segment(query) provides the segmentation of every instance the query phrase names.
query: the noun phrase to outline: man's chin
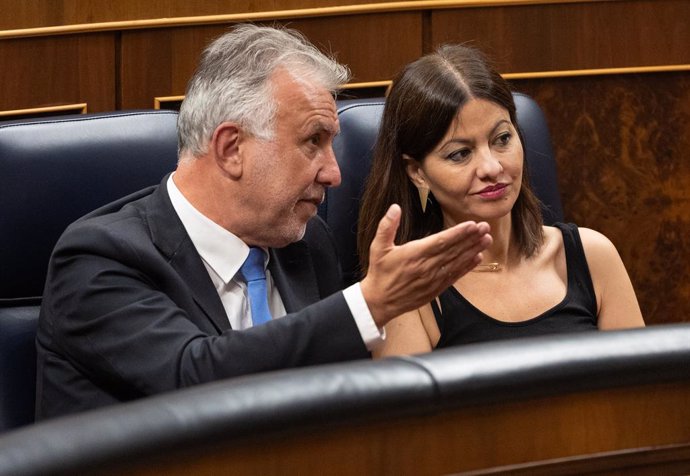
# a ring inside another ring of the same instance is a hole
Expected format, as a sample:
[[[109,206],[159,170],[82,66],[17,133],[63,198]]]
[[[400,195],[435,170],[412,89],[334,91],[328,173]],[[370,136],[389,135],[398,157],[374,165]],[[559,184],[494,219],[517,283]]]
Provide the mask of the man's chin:
[[[295,212],[301,217],[307,217],[307,220],[313,218],[317,214],[318,210],[318,205],[314,201],[306,200],[301,200],[296,203]]]
[[[277,233],[271,238],[270,242],[269,247],[274,248],[280,248],[285,247],[291,244],[301,240],[304,236],[306,231],[306,223],[304,223],[299,226],[292,226],[285,230],[281,233]]]

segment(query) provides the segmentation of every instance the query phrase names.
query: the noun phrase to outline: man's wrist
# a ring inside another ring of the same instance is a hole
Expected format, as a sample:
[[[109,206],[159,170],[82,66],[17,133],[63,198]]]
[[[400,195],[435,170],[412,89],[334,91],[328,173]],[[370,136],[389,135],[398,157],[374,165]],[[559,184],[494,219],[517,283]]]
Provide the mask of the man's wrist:
[[[355,284],[343,290],[343,294],[363,340],[368,350],[371,351],[381,344],[385,336],[384,330],[378,325],[374,319],[369,306],[363,294],[360,283]]]

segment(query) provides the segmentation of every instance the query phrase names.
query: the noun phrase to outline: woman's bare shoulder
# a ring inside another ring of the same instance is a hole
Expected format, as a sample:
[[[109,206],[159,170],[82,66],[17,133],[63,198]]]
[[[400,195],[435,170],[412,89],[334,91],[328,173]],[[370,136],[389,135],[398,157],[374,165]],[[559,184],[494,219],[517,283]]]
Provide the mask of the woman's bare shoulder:
[[[578,228],[584,251],[589,263],[606,263],[612,260],[620,260],[618,252],[612,241],[602,233],[589,228],[582,227]]]

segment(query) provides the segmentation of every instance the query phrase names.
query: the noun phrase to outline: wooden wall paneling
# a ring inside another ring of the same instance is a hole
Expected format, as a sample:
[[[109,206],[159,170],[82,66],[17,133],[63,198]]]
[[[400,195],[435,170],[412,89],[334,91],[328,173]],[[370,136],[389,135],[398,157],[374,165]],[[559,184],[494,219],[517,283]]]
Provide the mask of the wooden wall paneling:
[[[603,232],[616,244],[633,282],[645,319],[650,324],[690,321],[690,187],[690,162],[686,159],[690,146],[690,72],[686,72],[520,80],[511,81],[516,88],[533,96],[543,108],[548,120],[559,169],[559,181],[566,219]]]
[[[352,82],[359,83],[389,80],[406,64],[418,58],[422,53],[422,12],[397,13],[356,15],[326,18],[300,19],[283,23],[302,32],[316,45],[326,51],[330,51],[336,54],[338,61],[349,66],[353,74]]]
[[[483,49],[495,59],[503,73],[662,65],[690,63],[690,29],[687,22],[690,17],[690,2],[683,0],[644,0],[630,1],[621,0],[609,2],[508,6],[431,11],[431,37],[433,45],[449,42],[472,42]]]
[[[230,2],[223,0],[170,1],[158,0],[154,1],[126,0],[107,2],[100,0],[0,0],[0,23],[0,29],[18,29],[77,24],[166,18],[244,13],[339,6],[343,5],[342,0],[234,0]],[[347,0],[348,5],[370,4],[372,0]],[[385,0],[379,3],[384,3],[397,0]]]
[[[70,19],[66,19],[64,13],[64,2],[60,0],[44,1],[46,0],[28,0],[18,2],[14,0],[0,0],[0,30],[28,28],[50,26],[72,23]]]
[[[115,33],[99,33],[52,37],[15,39],[0,40],[0,82],[3,90],[0,96],[0,110],[12,110],[81,103],[86,103],[90,112],[112,110],[115,106]]]
[[[367,82],[390,78],[405,64],[420,56],[422,35],[421,13],[398,13],[387,15],[379,14],[346,16],[329,18],[307,19],[279,22],[300,31],[315,44],[325,50],[334,53],[339,61],[349,66],[353,73],[353,82]],[[128,31],[122,32],[121,86],[122,108],[152,108],[156,97],[183,95],[187,82],[193,73],[203,48],[213,39],[227,31],[230,25],[214,25],[154,30]]]
[[[128,31],[122,32],[121,45],[121,61],[120,92],[122,109],[153,108],[156,97],[183,95],[188,81],[194,71],[203,48],[212,40],[226,31],[227,27],[221,26],[202,26],[199,27]]]

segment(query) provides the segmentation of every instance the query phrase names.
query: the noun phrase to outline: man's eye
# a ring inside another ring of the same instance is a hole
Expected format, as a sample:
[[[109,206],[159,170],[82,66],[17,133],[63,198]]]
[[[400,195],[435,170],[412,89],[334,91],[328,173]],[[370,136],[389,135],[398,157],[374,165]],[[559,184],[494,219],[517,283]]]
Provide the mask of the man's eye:
[[[319,145],[321,141],[321,139],[319,135],[314,135],[309,138],[309,142],[313,145]]]

